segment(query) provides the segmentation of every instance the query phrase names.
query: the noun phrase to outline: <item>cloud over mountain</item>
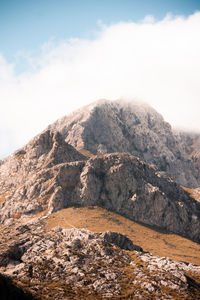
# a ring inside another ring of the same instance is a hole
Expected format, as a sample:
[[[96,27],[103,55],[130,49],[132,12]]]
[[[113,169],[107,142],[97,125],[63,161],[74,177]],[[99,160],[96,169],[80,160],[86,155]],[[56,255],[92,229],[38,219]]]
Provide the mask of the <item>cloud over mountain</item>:
[[[151,16],[138,23],[131,22],[114,24],[107,26],[101,24],[98,32],[94,33],[94,38],[86,40],[78,39],[72,39],[58,43],[51,41],[44,45],[39,56],[28,56],[29,69],[19,75],[15,73],[15,61],[10,65],[1,54],[0,58],[0,91],[1,97],[0,126],[1,156],[5,155],[26,142],[32,135],[37,133],[51,122],[74,109],[99,98],[106,98],[113,99],[121,97],[136,98],[149,103],[164,115],[165,119],[175,126],[200,129],[199,115],[200,79],[200,43],[199,39],[200,11],[186,18],[167,16],[162,21],[155,21]]]

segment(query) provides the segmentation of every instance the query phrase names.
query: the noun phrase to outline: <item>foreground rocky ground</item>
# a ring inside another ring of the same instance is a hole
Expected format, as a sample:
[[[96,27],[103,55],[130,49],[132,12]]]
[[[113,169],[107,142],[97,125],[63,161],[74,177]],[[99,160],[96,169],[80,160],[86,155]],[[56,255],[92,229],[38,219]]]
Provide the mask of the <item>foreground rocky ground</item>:
[[[165,257],[154,256],[148,252],[144,252],[142,248],[136,245],[124,235],[115,232],[95,233],[86,229],[80,229],[74,228],[68,229],[64,229],[58,226],[46,232],[45,219],[49,217],[44,216],[33,220],[29,220],[26,225],[15,226],[13,223],[9,229],[5,227],[1,229],[0,260],[0,272],[10,277],[13,283],[24,290],[29,292],[38,299],[155,299],[200,299],[200,267],[189,263],[177,262]]]

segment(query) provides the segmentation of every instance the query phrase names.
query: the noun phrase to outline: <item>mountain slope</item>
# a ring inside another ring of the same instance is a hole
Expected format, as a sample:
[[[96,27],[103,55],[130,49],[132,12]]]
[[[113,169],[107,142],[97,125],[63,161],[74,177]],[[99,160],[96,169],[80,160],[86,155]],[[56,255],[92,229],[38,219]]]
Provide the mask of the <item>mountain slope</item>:
[[[68,116],[61,118],[47,128],[52,130],[59,131],[67,142],[78,149],[84,149],[94,154],[100,153],[127,152],[138,157],[148,163],[155,164],[159,170],[164,172],[182,185],[189,187],[198,187],[200,184],[200,169],[195,163],[195,157],[188,154],[181,135],[174,132],[171,127],[154,109],[147,105],[138,104],[133,102],[128,102],[101,100],[87,106],[79,110]]]
[[[98,206],[111,210],[131,219],[159,227],[190,238],[195,241],[200,242],[200,212],[196,201],[175,182],[169,178],[165,178],[157,169],[131,155],[124,153],[118,153],[98,155],[88,159],[64,141],[61,135],[48,130],[38,136],[8,159],[0,167],[0,181],[1,193],[0,198],[2,202],[0,212],[0,223],[13,222],[17,219],[26,215],[34,214],[45,210],[50,213],[71,206]]]
[[[165,257],[153,256],[152,254],[142,251],[141,247],[135,245],[124,235],[114,232],[97,233],[81,228],[64,229],[58,226],[49,231],[45,231],[45,225],[42,219],[38,219],[34,221],[5,228],[0,233],[1,240],[7,241],[3,246],[0,241],[0,271],[11,277],[13,282],[20,286],[25,290],[30,292],[39,299],[98,299],[135,299],[139,298],[148,299],[192,299],[199,299],[199,284],[200,268],[195,265],[182,262],[177,262]]]
[[[179,134],[174,135],[169,125],[154,111],[145,106],[134,108],[128,104],[121,109],[120,103],[100,102],[76,113],[70,117],[68,128],[64,128],[64,119],[58,124],[65,129],[62,133],[55,130],[47,130],[38,135],[22,148],[9,157],[0,162],[0,280],[6,293],[8,285],[22,294],[29,295],[41,300],[92,299],[200,299],[200,272],[199,261],[200,233],[200,221],[199,190],[183,188],[166,174],[170,171],[184,182],[194,169],[194,176],[190,178],[194,185],[196,165],[189,166],[189,162],[193,164],[194,141],[185,143]],[[132,151],[147,161],[153,158],[161,171],[156,166],[128,153]],[[157,150],[165,152],[169,160],[164,169],[162,156]],[[103,154],[116,148],[121,152]],[[178,173],[175,167],[180,167],[182,174]],[[188,170],[183,170],[183,166],[188,166]],[[186,160],[191,155],[191,161]],[[76,149],[71,144],[75,143]],[[3,275],[9,276],[11,280]]]
[[[94,232],[100,232],[111,231],[118,232],[128,237],[134,243],[141,246],[144,251],[150,252],[154,255],[162,256],[166,256],[174,260],[200,265],[200,258],[199,254],[200,250],[200,244],[193,242],[192,241],[177,235],[173,234],[154,226],[148,226],[131,220],[111,211],[98,207],[93,207],[73,207],[64,209],[48,215],[44,220],[45,226],[45,230],[49,231],[58,225],[65,229],[78,228],[86,228]]]

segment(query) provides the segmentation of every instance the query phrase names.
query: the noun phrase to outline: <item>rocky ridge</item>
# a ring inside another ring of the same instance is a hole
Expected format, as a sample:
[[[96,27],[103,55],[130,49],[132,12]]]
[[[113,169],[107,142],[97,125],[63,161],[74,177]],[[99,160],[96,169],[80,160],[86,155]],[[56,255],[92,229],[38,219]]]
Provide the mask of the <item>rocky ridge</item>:
[[[31,140],[25,147],[17,151],[12,155],[3,161],[2,165],[0,167],[0,189],[1,191],[0,202],[2,206],[0,214],[3,216],[0,221],[26,214],[36,213],[45,209],[47,209],[50,196],[54,193],[59,193],[59,188],[56,179],[57,171],[56,166],[64,164],[72,170],[76,165],[76,161],[79,162],[86,159],[82,154],[77,151],[70,145],[66,143],[58,132],[54,133],[46,130],[45,132]],[[56,209],[60,209],[58,205]]]
[[[138,158],[126,153],[118,153],[99,155],[87,159],[70,145],[65,142],[60,134],[47,130],[17,152],[0,166],[0,177],[1,197],[0,222],[8,224],[14,220],[24,216],[44,211],[52,212],[71,206],[99,206],[111,210],[131,219],[150,225],[154,225],[190,238],[195,241],[199,242],[200,212],[196,201],[175,182],[170,178],[166,178],[155,168],[142,161]]]
[[[67,142],[76,148],[80,149],[84,149],[94,154],[100,153],[127,152],[138,157],[148,163],[156,165],[160,171],[163,171],[166,175],[171,177],[180,184],[187,187],[200,187],[200,170],[199,157],[197,160],[197,153],[192,155],[192,147],[200,149],[199,145],[200,135],[196,135],[184,134],[173,130],[169,123],[165,122],[162,116],[151,107],[145,104],[129,102],[101,100],[93,103],[77,111],[58,120],[47,128],[52,130],[59,131]],[[199,150],[194,151],[199,152]]]
[[[86,297],[90,299],[148,299],[149,295],[154,299],[196,299],[200,296],[199,292],[200,286],[194,278],[200,277],[200,267],[191,264],[179,263],[163,257],[153,256],[149,253],[144,252],[140,247],[133,244],[127,237],[114,232],[99,233],[97,234],[86,229],[64,229],[58,226],[51,231],[46,232],[42,218],[30,222],[26,225],[15,226],[10,228],[6,228],[1,232],[0,257],[0,270],[3,274],[11,277],[13,282],[39,299],[83,299]],[[6,243],[2,242],[6,239]]]
[[[195,185],[198,181],[198,168],[193,163],[198,156],[194,144],[198,144],[198,136],[191,141],[173,133],[170,126],[160,117],[146,106],[134,107],[135,113],[128,103],[122,110],[119,101],[113,104],[103,101],[99,105],[93,104],[89,108],[82,110],[70,117],[69,124],[60,133],[53,129],[44,131],[12,155],[0,162],[0,273],[0,285],[4,289],[8,286],[22,297],[45,299],[118,299],[149,299],[150,295],[154,299],[200,299],[200,267],[189,263],[177,262],[165,257],[159,257],[145,251],[126,236],[117,232],[96,233],[83,228],[64,229],[58,226],[48,231],[45,224],[55,212],[68,207],[91,207],[98,206],[136,221],[179,234],[200,243],[200,220],[199,189],[192,190],[182,187],[167,175],[170,174],[187,183],[192,171],[191,184]],[[163,159],[155,148],[160,138],[158,150],[172,160],[163,166]],[[191,165],[182,175],[172,168],[181,168]],[[13,296],[6,291],[6,300]],[[117,145],[120,152],[110,153],[116,149]],[[112,138],[111,134],[114,129],[116,135]],[[128,153],[138,154],[142,159]],[[130,138],[135,138],[133,143]],[[184,138],[188,143],[183,143]],[[153,163],[149,164],[143,160]]]

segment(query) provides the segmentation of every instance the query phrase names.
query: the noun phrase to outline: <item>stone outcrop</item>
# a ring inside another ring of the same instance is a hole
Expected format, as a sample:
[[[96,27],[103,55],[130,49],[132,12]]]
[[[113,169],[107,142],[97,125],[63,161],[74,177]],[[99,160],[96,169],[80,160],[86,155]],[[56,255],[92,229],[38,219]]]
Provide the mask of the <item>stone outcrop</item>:
[[[4,201],[1,206],[0,213],[0,220],[2,224],[11,220],[46,210],[51,213],[66,207],[75,206],[99,206],[118,213],[133,220],[142,222],[146,224],[163,228],[167,230],[190,238],[195,241],[200,242],[200,216],[199,207],[196,201],[175,182],[170,178],[165,178],[156,168],[145,163],[138,158],[126,153],[101,154],[89,159],[87,159],[71,146],[66,143],[59,134],[48,131],[42,134],[19,151],[0,167],[1,175],[1,179],[0,184],[4,193]],[[58,148],[58,153],[54,150]],[[52,159],[55,161],[52,165]],[[73,159],[77,161],[70,161]]]
[[[199,234],[200,216],[196,201],[190,198],[176,182],[169,178],[162,177],[160,172],[141,161],[137,158],[126,154],[108,154],[101,157],[96,157],[87,161],[80,178],[81,182],[80,205],[97,205],[116,212],[134,220],[142,222],[146,224],[157,226],[168,230],[191,238],[199,242]]]
[[[133,244],[133,243],[128,237],[117,232],[109,232],[109,231],[102,234],[102,236],[104,239],[106,241],[110,243],[114,244],[120,248],[125,250],[134,251],[132,250],[141,251],[142,253],[143,249],[140,246],[136,245]]]
[[[0,167],[0,203],[2,206],[0,213],[1,217],[3,213],[3,219],[20,217],[20,215],[34,213],[47,209],[50,197],[54,195],[54,199],[51,198],[52,206],[56,205],[55,210],[63,207],[63,205],[56,202],[56,194],[59,188],[56,180],[56,176],[62,176],[63,169],[60,165],[65,164],[66,173],[68,164],[69,164],[68,170],[71,169],[67,176],[70,177],[69,181],[73,182],[74,178],[73,175],[74,169],[79,168],[79,161],[84,161],[86,158],[63,140],[62,136],[58,132],[54,133],[47,130],[32,140],[24,147],[6,159]],[[64,186],[59,187],[64,189]]]
[[[65,142],[59,133],[53,133],[48,130],[34,139],[22,149],[18,151],[6,162],[0,167],[1,177],[0,185],[6,201],[2,205],[0,213],[1,222],[5,221],[9,218],[19,218],[21,215],[35,213],[47,209],[51,212],[74,205],[84,206],[93,205],[98,205],[121,214],[131,219],[143,222],[147,224],[158,226],[179,234],[189,237],[195,241],[199,241],[199,213],[195,201],[190,198],[188,194],[181,189],[174,181],[169,178],[164,178],[160,172],[137,158],[127,154],[111,154],[99,155],[88,160],[70,145]]]
[[[183,146],[189,158],[193,163],[195,167],[196,170],[200,170],[200,134],[191,132],[179,132],[179,136],[181,137],[182,146]]]
[[[153,256],[149,253],[142,252],[141,247],[136,249],[132,242],[125,236],[117,233],[109,232],[98,234],[85,229],[64,229],[58,226],[49,232],[45,232],[42,220],[38,220],[27,225],[17,226],[5,229],[5,233],[1,233],[0,253],[0,272],[8,276],[21,287],[42,299],[84,299],[89,296],[93,299],[112,299],[116,296],[124,300],[127,296],[131,299],[147,299],[149,294],[155,299],[168,299],[169,295],[173,296],[169,299],[177,299],[177,297],[187,297],[187,299],[197,299],[199,294],[199,285],[193,278],[200,276],[200,267],[190,264],[176,262],[164,257]],[[129,251],[124,251],[123,248],[129,248]],[[190,288],[192,281],[194,290]],[[7,243],[1,243],[6,239]]]
[[[77,148],[87,150],[94,154],[100,153],[127,152],[138,157],[148,163],[155,164],[161,172],[162,171],[184,186],[191,187],[196,187],[200,186],[200,164],[196,164],[196,155],[189,155],[188,142],[192,139],[193,146],[197,148],[199,153],[200,147],[197,142],[199,135],[196,137],[186,138],[186,135],[173,131],[170,125],[164,121],[163,117],[148,105],[143,105],[132,102],[126,102],[116,101],[112,102],[105,100],[101,100],[87,106],[68,116],[63,117],[48,127],[49,129],[59,131],[68,143]]]

